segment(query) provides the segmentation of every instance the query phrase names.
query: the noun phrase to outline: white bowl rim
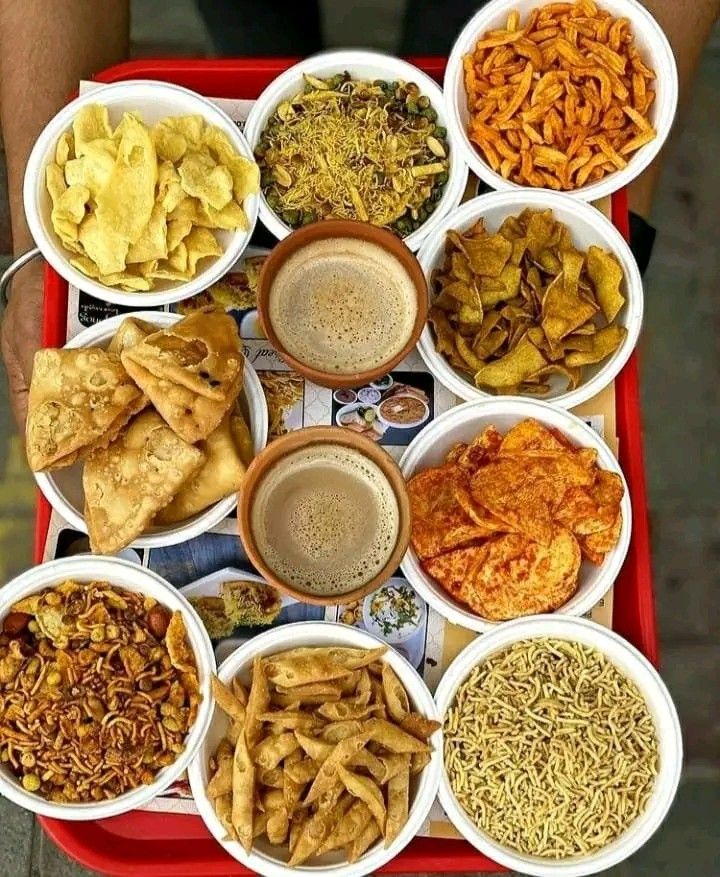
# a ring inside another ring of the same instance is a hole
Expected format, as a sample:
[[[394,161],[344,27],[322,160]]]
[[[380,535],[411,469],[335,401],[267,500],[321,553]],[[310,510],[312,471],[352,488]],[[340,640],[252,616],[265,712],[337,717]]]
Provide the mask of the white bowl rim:
[[[432,253],[449,230],[466,227],[489,210],[508,208],[519,211],[527,207],[571,210],[576,214],[578,221],[610,238],[612,242],[611,250],[618,259],[623,270],[625,285],[627,335],[618,349],[592,377],[581,382],[576,389],[564,392],[545,400],[563,408],[572,408],[596,396],[617,378],[635,349],[641,332],[644,312],[644,291],[642,278],[634,256],[623,236],[607,217],[591,204],[551,190],[518,188],[483,194],[465,202],[444,216],[441,222],[423,242],[417,256],[426,278],[429,296],[433,295],[431,276],[434,265]],[[443,356],[436,351],[429,323],[426,322],[417,345],[418,352],[433,375],[453,393],[466,401],[503,398],[477,388],[456,372]],[[571,231],[571,224],[565,223]]]
[[[636,0],[613,0],[625,7],[624,15],[629,18],[634,30],[642,30],[650,34],[657,53],[662,56],[667,68],[663,74],[663,85],[667,88],[663,124],[656,126],[657,136],[636,152],[625,168],[609,173],[599,181],[565,192],[572,197],[586,201],[594,201],[619,191],[642,173],[658,155],[670,133],[678,104],[678,74],[674,55],[668,39],[656,19]],[[443,83],[443,91],[446,97],[449,126],[453,129],[454,141],[462,151],[465,162],[477,177],[494,189],[531,190],[535,187],[522,186],[506,179],[491,169],[469,140],[459,114],[455,98],[459,79],[462,74],[464,56],[468,51],[468,42],[471,46],[489,27],[489,21],[501,10],[511,11],[518,6],[517,0],[495,0],[481,8],[472,16],[458,36],[449,55]],[[542,0],[534,0],[533,6],[543,6]]]
[[[440,734],[438,730],[430,737],[433,747],[430,763],[424,768],[421,776],[424,788],[419,790],[410,808],[408,820],[388,849],[376,843],[355,863],[343,863],[321,866],[301,865],[289,870],[285,863],[253,850],[248,855],[238,842],[221,840],[226,835],[208,800],[202,778],[202,748],[198,750],[187,772],[196,805],[207,828],[229,854],[246,867],[268,877],[282,877],[290,870],[311,875],[326,875],[330,877],[359,877],[373,872],[396,856],[416,835],[435,801],[442,765],[442,755],[439,743]],[[333,642],[352,647],[372,648],[378,645],[387,646],[387,652],[382,661],[390,654],[396,669],[402,667],[401,680],[407,689],[411,699],[426,716],[438,719],[436,704],[425,682],[414,667],[395,649],[384,640],[365,630],[331,621],[302,621],[278,626],[255,636],[239,646],[218,666],[217,677],[226,683],[264,647],[277,646],[280,651],[293,647],[294,633],[306,640],[319,637],[317,646],[329,645]],[[407,680],[412,678],[412,692]]]
[[[244,129],[245,135],[252,151],[259,138],[271,105],[275,109],[279,101],[278,93],[304,73],[313,73],[318,67],[333,64],[340,70],[363,64],[376,65],[379,71],[389,69],[393,76],[416,82],[420,86],[422,93],[430,97],[434,109],[446,119],[443,125],[447,130],[447,139],[450,145],[451,156],[448,180],[436,210],[420,227],[401,240],[413,251],[417,250],[425,238],[439,223],[442,217],[461,202],[467,184],[468,168],[449,125],[449,114],[441,86],[427,74],[410,62],[381,51],[347,48],[322,51],[305,58],[281,73],[263,90],[251,108]],[[293,231],[285,225],[269,207],[261,190],[259,200],[259,218],[263,225],[280,241]]]
[[[171,525],[164,529],[142,535],[127,546],[139,549],[171,546],[198,536],[216,526],[235,509],[238,499],[237,493],[233,493],[183,522]],[[96,345],[99,339],[111,334],[128,318],[141,319],[164,328],[182,320],[185,315],[164,311],[135,311],[114,316],[84,329],[66,343],[65,348],[76,348]],[[250,426],[255,455],[266,446],[268,434],[268,410],[262,386],[252,365],[246,357],[243,378],[243,388],[252,414]],[[40,491],[55,511],[70,525],[80,532],[87,534],[88,528],[85,519],[65,497],[57,486],[52,472],[32,472]]]
[[[101,819],[122,814],[146,804],[174,783],[187,768],[204,740],[213,715],[213,702],[210,690],[210,677],[215,671],[216,664],[211,642],[206,630],[195,610],[184,595],[173,585],[152,569],[119,557],[83,554],[49,561],[32,567],[9,582],[0,591],[0,618],[4,617],[9,607],[23,597],[73,578],[102,580],[103,576],[112,577],[114,571],[134,578],[139,585],[131,590],[146,594],[141,582],[163,592],[164,597],[156,597],[160,603],[170,608],[168,601],[182,612],[189,640],[198,668],[202,698],[194,724],[187,738],[186,748],[171,765],[164,769],[152,784],[138,787],[111,800],[94,803],[60,804],[52,802],[24,790],[18,782],[10,780],[4,771],[0,771],[0,792],[16,804],[39,815],[70,821],[84,821]],[[120,589],[128,585],[116,584]]]
[[[443,764],[438,795],[441,805],[465,839],[486,856],[512,870],[538,877],[583,877],[606,870],[624,860],[641,847],[657,830],[670,809],[681,778],[683,755],[682,733],[677,710],[668,689],[656,669],[642,653],[619,634],[588,619],[544,614],[506,622],[495,630],[475,639],[460,652],[446,670],[436,690],[435,697],[439,712],[444,716],[459,686],[467,677],[472,668],[485,661],[488,657],[520,640],[550,637],[583,642],[601,651],[616,666],[616,662],[608,653],[608,647],[624,652],[627,659],[645,678],[645,690],[635,681],[645,700],[654,699],[669,719],[671,727],[670,747],[672,751],[669,765],[663,774],[663,762],[655,782],[659,784],[664,778],[664,793],[643,831],[623,845],[622,841],[633,828],[633,824],[605,851],[601,850],[590,856],[557,861],[526,856],[492,840],[472,823],[454,796]]]
[[[452,408],[432,420],[409,444],[398,464],[405,479],[415,474],[419,456],[424,453],[429,442],[442,437],[443,430],[449,421],[472,421],[474,413],[483,418],[494,416],[517,416],[517,421],[528,418],[536,418],[542,425],[549,418],[560,416],[568,419],[575,430],[587,440],[582,446],[595,448],[598,452],[598,460],[602,467],[619,475],[624,487],[621,509],[623,518],[621,533],[610,560],[605,560],[599,569],[596,580],[582,598],[576,593],[570,600],[577,600],[570,610],[566,610],[567,603],[556,610],[554,615],[565,618],[581,616],[590,611],[613,585],[626,559],[632,532],[632,508],[628,485],[619,463],[607,444],[593,429],[573,413],[539,400],[509,396],[498,398],[466,402]],[[403,574],[411,585],[439,614],[450,622],[477,632],[490,632],[511,622],[494,622],[480,616],[465,608],[444,593],[439,594],[425,581],[426,575],[410,545],[400,565]]]
[[[189,298],[202,291],[227,273],[249,245],[257,221],[259,201],[259,194],[249,195],[242,205],[248,220],[248,230],[236,229],[230,244],[221,255],[211,262],[190,280],[166,290],[142,292],[125,291],[104,285],[74,268],[69,262],[69,255],[60,256],[61,244],[49,240],[36,210],[36,198],[39,187],[43,186],[48,149],[71,124],[78,110],[83,106],[100,102],[109,95],[139,88],[162,92],[196,104],[196,111],[210,124],[219,125],[241,155],[254,162],[253,153],[244,135],[226,112],[211,100],[188,88],[158,80],[144,79],[132,79],[100,86],[78,96],[68,103],[50,120],[37,137],[27,162],[23,182],[23,202],[25,215],[32,237],[45,259],[64,280],[91,296],[100,300],[127,307],[146,307],[173,303]]]

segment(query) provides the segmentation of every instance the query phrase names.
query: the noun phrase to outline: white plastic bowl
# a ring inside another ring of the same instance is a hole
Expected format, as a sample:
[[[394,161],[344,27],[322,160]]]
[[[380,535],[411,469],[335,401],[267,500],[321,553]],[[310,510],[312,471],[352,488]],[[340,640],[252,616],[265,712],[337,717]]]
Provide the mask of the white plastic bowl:
[[[600,180],[575,189],[568,193],[574,197],[587,201],[597,200],[624,187],[641,174],[658,154],[669,134],[676,111],[678,96],[678,83],[676,63],[668,40],[656,20],[637,0],[602,0],[598,5],[615,16],[629,19],[635,43],[645,62],[656,74],[655,84],[656,97],[649,111],[649,120],[658,133],[653,140],[635,152],[624,169],[608,173]],[[469,117],[464,79],[463,59],[488,30],[504,28],[509,12],[516,10],[521,14],[521,27],[531,10],[546,5],[545,0],[491,0],[471,18],[458,37],[449,56],[443,86],[453,138],[471,170],[487,184],[495,189],[526,188],[506,179],[491,169],[478,149],[469,139],[467,131]]]
[[[408,821],[387,849],[379,840],[357,862],[352,864],[342,861],[342,851],[327,854],[315,863],[295,867],[292,872],[327,877],[359,877],[374,872],[398,854],[416,835],[426,818],[436,796],[442,759],[439,730],[430,739],[433,749],[430,764],[416,777],[411,777],[410,802]],[[297,647],[338,645],[371,649],[386,643],[368,633],[347,625],[328,622],[302,622],[274,628],[254,637],[231,654],[218,669],[219,679],[227,684],[237,674],[248,681],[253,658]],[[257,842],[250,853],[246,853],[238,842],[225,840],[226,832],[216,815],[206,792],[209,779],[208,761],[227,730],[228,722],[221,710],[215,709],[209,730],[188,771],[193,795],[199,811],[207,827],[226,852],[253,872],[270,877],[283,877],[288,871],[287,863],[267,841]],[[429,718],[438,718],[435,704],[427,687],[416,671],[398,652],[389,647],[382,659],[392,667],[405,687],[412,707]]]
[[[149,80],[134,80],[104,86],[93,90],[71,101],[49,122],[40,134],[28,159],[23,186],[24,209],[30,231],[43,256],[65,280],[98,299],[131,307],[155,306],[183,300],[205,289],[224,275],[241,255],[249,243],[257,218],[259,196],[254,193],[242,203],[250,226],[246,229],[214,231],[224,253],[213,260],[203,260],[195,277],[188,282],[170,281],[157,281],[153,292],[128,292],[115,287],[108,287],[77,270],[69,262],[70,254],[64,249],[51,224],[52,203],[45,184],[45,168],[54,158],[56,143],[64,132],[71,130],[72,121],[81,107],[99,103],[108,107],[111,125],[117,125],[125,111],[138,111],[148,126],[170,115],[198,114],[225,133],[236,150],[244,157],[254,160],[246,139],[228,115],[209,100],[192,91],[175,85]]]
[[[72,466],[47,472],[33,473],[39,488],[54,510],[76,529],[84,533],[89,532],[84,517],[84,496],[82,477],[84,462],[80,461]],[[211,529],[231,513],[237,503],[237,494],[231,494],[203,511],[179,523],[154,527],[131,543],[134,548],[148,548],[172,545],[189,540]],[[182,315],[168,312],[147,312],[139,311],[112,317],[90,327],[76,335],[66,344],[66,348],[95,347],[106,348],[119,325],[129,317],[141,319],[163,328],[170,326],[182,319]],[[268,416],[266,400],[259,380],[251,364],[245,360],[241,405],[248,419],[255,455],[266,446],[268,432]]]
[[[80,582],[105,581],[120,588],[152,597],[169,610],[182,612],[189,642],[196,660],[202,700],[194,723],[186,739],[185,749],[172,764],[160,771],[152,784],[140,787],[108,801],[70,804],[55,803],[27,791],[4,764],[0,766],[0,792],[16,804],[39,815],[71,821],[96,820],[118,815],[145,805],[166,789],[184,773],[206,734],[212,717],[213,703],[210,687],[210,679],[215,670],[215,660],[209,636],[194,609],[176,588],[156,573],[135,563],[118,558],[82,555],[39,564],[0,588],[0,620],[7,616],[10,606],[19,600],[70,579]]]
[[[576,446],[595,448],[598,453],[598,465],[621,476],[625,490],[621,506],[623,522],[618,543],[606,556],[599,567],[583,560],[579,574],[579,585],[575,595],[555,612],[560,615],[581,616],[588,612],[607,592],[619,574],[628,550],[631,534],[631,505],[628,487],[621,469],[610,449],[594,430],[573,414],[543,402],[516,397],[464,403],[437,417],[409,445],[400,461],[400,467],[406,480],[425,469],[442,464],[449,449],[457,442],[468,442],[486,427],[493,425],[504,435],[515,423],[532,417],[540,423],[559,430]],[[411,545],[402,561],[401,568],[406,578],[424,599],[444,617],[453,623],[480,632],[497,628],[499,623],[483,618],[452,598],[435,580],[424,571]]]
[[[583,367],[581,381],[576,389],[565,392],[566,381],[561,376],[553,375],[549,378],[550,392],[543,399],[565,408],[571,408],[598,394],[617,377],[636,346],[642,325],[644,304],[642,279],[634,257],[623,237],[607,218],[596,208],[563,193],[515,188],[516,189],[482,195],[467,202],[448,214],[426,239],[417,255],[427,280],[431,298],[434,294],[431,278],[434,270],[443,267],[447,230],[465,231],[483,217],[488,231],[495,232],[507,216],[517,215],[527,208],[535,210],[551,209],[555,218],[569,227],[576,247],[586,251],[590,245],[595,245],[613,253],[619,261],[624,276],[620,289],[626,301],[615,320],[628,331],[625,339],[613,354],[601,362]],[[443,355],[436,351],[431,327],[427,323],[418,342],[418,350],[429,369],[438,380],[463,400],[490,399],[497,397],[476,387],[470,378],[455,370]]]
[[[402,80],[417,83],[422,94],[427,96],[438,115],[438,123],[447,129],[450,149],[449,177],[435,211],[419,228],[402,240],[413,251],[417,250],[421,242],[439,223],[443,216],[461,201],[467,181],[467,169],[449,125],[449,114],[440,88],[436,82],[412,64],[381,52],[345,49],[320,53],[303,60],[274,79],[261,94],[251,108],[244,131],[251,148],[255,148],[269,119],[282,101],[298,93],[303,87],[303,74],[309,74],[323,78],[347,71],[356,79]],[[270,208],[261,192],[259,210],[261,223],[280,241],[292,231]]]
[[[492,655],[521,640],[550,637],[576,642],[596,648],[636,685],[644,698],[654,722],[659,745],[659,770],[652,795],[645,810],[618,839],[594,854],[557,860],[522,854],[496,842],[475,826],[456,799],[444,768],[440,780],[439,799],[451,822],[473,846],[494,861],[514,871],[538,877],[582,877],[609,869],[629,857],[650,839],[668,813],[677,790],[682,768],[682,735],[676,708],[665,685],[656,670],[642,654],[619,635],[590,621],[553,615],[542,615],[508,622],[492,632],[476,639],[462,651],[447,669],[436,691],[435,698],[440,713],[444,716],[454,698],[457,689],[475,667]]]

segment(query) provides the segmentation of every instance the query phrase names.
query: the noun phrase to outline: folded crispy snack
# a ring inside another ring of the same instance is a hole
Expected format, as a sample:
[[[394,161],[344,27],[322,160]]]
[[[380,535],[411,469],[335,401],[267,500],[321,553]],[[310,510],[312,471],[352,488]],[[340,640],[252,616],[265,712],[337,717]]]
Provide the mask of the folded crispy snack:
[[[226,415],[216,429],[199,446],[206,456],[206,461],[193,477],[184,484],[168,506],[163,509],[156,518],[157,524],[171,524],[188,518],[240,489],[246,468],[231,431],[230,422],[230,415]]]
[[[28,462],[33,471],[66,467],[113,441],[131,417],[147,405],[147,400],[125,371],[118,357],[99,348],[78,349],[46,349],[36,352],[29,395],[26,437]]]
[[[147,336],[157,331],[156,327],[150,323],[137,318],[129,317],[121,323],[110,342],[107,348],[108,352],[120,355],[122,351],[134,346],[139,343]]]
[[[123,353],[124,364],[131,362],[145,369],[157,378],[180,386],[202,397],[221,403],[226,402],[242,376],[243,359],[237,326],[233,318],[223,312],[194,312],[172,326],[149,335],[141,342]]]
[[[219,402],[195,393],[183,386],[158,377],[129,358],[127,351],[122,354],[123,364],[132,378],[149,398],[153,406],[175,433],[189,443],[194,443],[206,439],[218,426],[229,409],[235,401],[242,387],[242,371],[235,384],[228,388],[227,399]]]
[[[158,512],[168,504],[179,489],[205,462],[205,454],[176,435],[156,412],[148,411],[135,418],[124,433],[107,448],[96,452],[88,459],[83,472],[83,485],[85,496],[85,514],[92,552],[113,553],[128,545],[146,529]]]

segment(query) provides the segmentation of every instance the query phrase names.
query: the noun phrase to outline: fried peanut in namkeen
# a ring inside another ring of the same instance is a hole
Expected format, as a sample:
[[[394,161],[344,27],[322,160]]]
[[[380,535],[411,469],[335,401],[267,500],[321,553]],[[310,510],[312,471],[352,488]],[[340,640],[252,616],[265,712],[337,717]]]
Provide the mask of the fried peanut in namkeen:
[[[482,219],[463,232],[448,230],[443,264],[432,276],[434,296],[429,315],[437,351],[456,369],[471,378],[476,386],[486,392],[510,395],[543,395],[553,390],[573,391],[582,381],[584,367],[604,362],[622,345],[628,330],[618,321],[626,301],[621,289],[625,275],[616,255],[592,244],[586,252],[575,247],[569,228],[554,218],[552,210],[525,210],[517,216],[507,216],[495,233],[488,232]]]
[[[102,802],[155,781],[158,772],[174,762],[184,748],[186,736],[194,721],[201,698],[195,658],[189,646],[182,614],[172,613],[152,598],[98,581],[81,583],[69,580],[15,602],[3,621],[0,636],[0,760],[27,790],[58,804]]]
[[[623,480],[618,474],[599,468],[595,449],[574,447],[564,435],[529,418],[516,424],[504,436],[491,425],[469,442],[452,446],[443,465],[416,473],[408,482],[412,513],[412,545],[424,569],[455,599],[480,616],[495,621],[552,611],[566,603],[577,591],[582,558],[599,566],[619,541],[622,525]],[[417,720],[407,717],[399,725],[412,734],[419,732]]]
[[[413,711],[404,687],[390,666],[381,660],[385,647],[372,650],[336,647],[308,647],[254,659],[249,691],[236,679],[231,687],[214,679],[214,698],[229,720],[228,732],[210,759],[210,779],[207,792],[230,839],[238,840],[248,852],[263,834],[292,867],[341,848],[348,862],[357,860],[379,837],[389,847],[408,820],[411,777],[428,765],[432,749],[427,740],[441,725]]]
[[[625,167],[634,153],[657,136],[648,115],[655,97],[655,76],[636,47],[628,18],[616,18],[591,0],[579,0],[575,3],[553,3],[533,9],[523,23],[519,11],[509,13],[505,27],[487,32],[463,60],[469,118],[468,134],[494,172],[518,184],[569,191],[601,180],[607,174]]]

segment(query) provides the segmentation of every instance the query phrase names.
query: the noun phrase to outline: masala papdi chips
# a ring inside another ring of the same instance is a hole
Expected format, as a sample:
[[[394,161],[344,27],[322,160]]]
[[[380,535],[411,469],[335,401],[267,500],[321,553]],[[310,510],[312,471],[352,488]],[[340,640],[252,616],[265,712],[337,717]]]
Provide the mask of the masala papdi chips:
[[[122,435],[106,448],[95,452],[86,462],[83,473],[83,486],[85,497],[85,515],[92,551],[99,553],[113,553],[120,550],[144,532],[158,512],[168,504],[179,489],[204,463],[205,457],[202,451],[187,443],[173,432],[155,411],[147,411],[137,416]]]
[[[348,862],[356,859],[379,837],[389,846],[407,821],[410,803],[410,780],[413,757],[423,758],[420,769],[429,763],[431,750],[428,740],[440,724],[410,711],[408,695],[396,674],[381,658],[386,648],[303,647],[254,659],[248,703],[234,696],[232,688],[215,681],[212,688],[217,702],[232,724],[210,760],[211,777],[206,791],[230,839],[237,839],[249,852],[254,839],[265,835],[271,845],[285,847],[290,868],[337,849],[344,849]],[[242,771],[231,776],[230,763],[237,765],[239,752]],[[407,724],[407,730],[396,725],[398,714]],[[337,719],[347,711],[358,718]],[[228,822],[228,808],[237,817]],[[231,801],[226,798],[229,784],[232,790]],[[237,734],[234,744],[228,737]]]
[[[127,422],[148,403],[140,389],[130,380],[117,355],[98,348],[41,349],[35,355],[28,401],[28,414],[26,426],[26,445],[28,462],[33,472],[66,467],[87,456],[93,450],[113,441]]]
[[[454,368],[471,379],[477,387],[488,393],[546,395],[551,389],[550,379],[557,375],[566,382],[566,392],[576,388],[582,380],[583,366],[605,360],[623,344],[628,330],[616,321],[626,301],[621,289],[624,277],[617,256],[591,244],[586,253],[575,247],[568,227],[554,218],[551,210],[525,210],[520,215],[507,217],[494,235],[488,232],[481,219],[465,232],[448,231],[443,267],[432,272],[433,298],[429,316],[437,350]]]
[[[619,475],[599,468],[595,449],[574,447],[562,434],[529,418],[515,425],[503,436],[491,425],[469,443],[451,447],[446,464],[417,473],[407,482],[412,512],[412,544],[424,569],[454,598],[480,616],[495,621],[556,610],[577,592],[582,558],[599,565],[619,541],[622,523],[623,482]],[[411,734],[423,725],[410,714],[400,722],[400,727]],[[453,533],[470,533],[475,526],[479,535],[456,542]],[[450,547],[444,547],[445,532],[451,535]],[[453,489],[441,489],[443,484],[453,485]]]
[[[643,62],[627,18],[617,18],[590,0],[571,3],[553,3],[533,9],[522,23],[519,11],[509,13],[505,27],[487,32],[463,60],[469,118],[468,135],[493,171],[520,185],[570,191],[598,181],[615,170],[623,169],[635,152],[657,136],[648,116],[655,97],[655,73]]]
[[[202,260],[223,254],[213,229],[248,229],[249,223],[242,205],[248,196],[259,191],[258,165],[237,153],[226,134],[197,115],[166,117],[151,128],[145,125],[138,112],[125,112],[113,131],[106,106],[92,104],[82,107],[73,121],[72,131],[64,133],[57,142],[54,161],[46,169],[46,186],[52,202],[51,223],[76,269],[106,285],[133,291],[151,291],[158,280],[188,281],[196,275]]]

